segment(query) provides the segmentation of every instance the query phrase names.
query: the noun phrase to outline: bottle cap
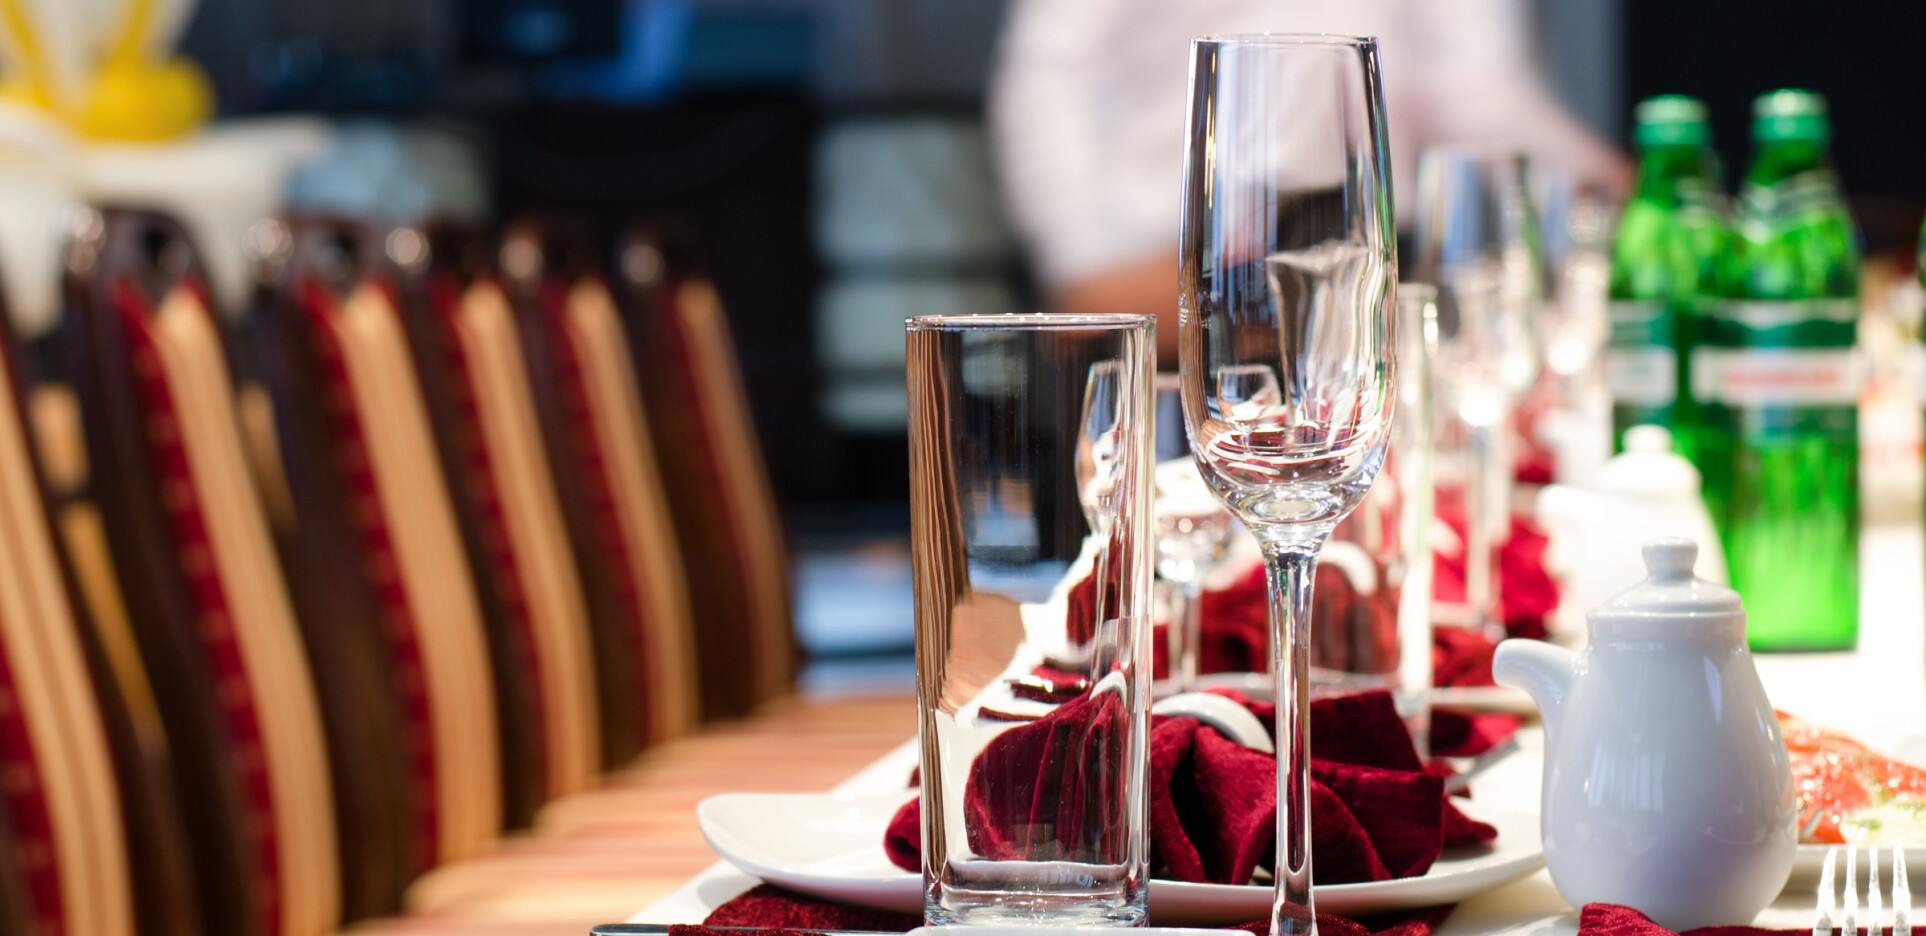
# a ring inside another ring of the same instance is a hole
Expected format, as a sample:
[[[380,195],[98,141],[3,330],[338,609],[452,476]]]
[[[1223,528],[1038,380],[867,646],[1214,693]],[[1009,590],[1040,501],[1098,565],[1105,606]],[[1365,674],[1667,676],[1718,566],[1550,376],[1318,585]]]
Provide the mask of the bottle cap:
[[[1805,140],[1823,143],[1829,140],[1831,131],[1825,98],[1816,92],[1798,89],[1782,89],[1763,94],[1754,101],[1752,133],[1755,140],[1762,142],[1789,140]]]
[[[1662,95],[1646,99],[1638,105],[1635,111],[1634,143],[1640,147],[1665,146],[1704,146],[1710,139],[1705,106],[1698,99],[1683,95]]]

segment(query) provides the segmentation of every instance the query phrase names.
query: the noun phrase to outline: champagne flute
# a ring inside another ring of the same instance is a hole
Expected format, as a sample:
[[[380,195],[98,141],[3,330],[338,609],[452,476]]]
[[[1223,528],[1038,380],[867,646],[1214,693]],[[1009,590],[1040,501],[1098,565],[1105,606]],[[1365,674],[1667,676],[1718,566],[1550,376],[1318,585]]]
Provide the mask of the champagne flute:
[[[1228,555],[1236,523],[1204,483],[1196,469],[1182,417],[1181,382],[1177,374],[1159,374],[1155,381],[1155,501],[1153,510],[1157,578],[1167,594],[1166,651],[1171,692],[1182,693],[1196,690],[1200,667],[1202,636],[1202,585]]]
[[[1269,587],[1277,700],[1278,827],[1272,931],[1275,936],[1315,933],[1310,840],[1308,631],[1315,563],[1326,537],[1367,493],[1384,463],[1395,402],[1393,284],[1396,274],[1395,235],[1376,39],[1324,35],[1257,35],[1197,39],[1192,44],[1180,266],[1180,346],[1184,412],[1198,469],[1220,499],[1262,543]]]

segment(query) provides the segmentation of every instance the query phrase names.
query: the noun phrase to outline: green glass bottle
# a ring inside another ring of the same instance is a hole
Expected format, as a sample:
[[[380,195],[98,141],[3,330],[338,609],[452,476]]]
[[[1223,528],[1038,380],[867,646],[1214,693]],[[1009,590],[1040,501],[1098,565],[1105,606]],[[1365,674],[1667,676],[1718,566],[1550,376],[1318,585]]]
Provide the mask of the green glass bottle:
[[[1708,504],[1721,524],[1733,584],[1747,599],[1749,643],[1759,650],[1825,650],[1851,647],[1856,641],[1858,608],[1858,457],[1857,404],[1861,383],[1856,347],[1859,253],[1855,228],[1827,155],[1831,132],[1823,97],[1810,91],[1780,90],[1761,96],[1754,105],[1754,153],[1739,194],[1723,299],[1702,304],[1692,364],[1692,390],[1699,413],[1698,457],[1705,475]]]
[[[1720,269],[1729,241],[1719,164],[1712,151],[1704,104],[1690,96],[1668,95],[1646,99],[1635,111],[1634,141],[1639,154],[1635,187],[1622,215],[1613,246],[1610,288],[1611,329],[1605,368],[1611,394],[1614,448],[1620,451],[1625,430],[1634,424],[1651,423],[1671,428],[1678,451],[1689,458],[1696,452],[1696,422],[1687,388],[1696,303],[1702,297],[1716,294]]]

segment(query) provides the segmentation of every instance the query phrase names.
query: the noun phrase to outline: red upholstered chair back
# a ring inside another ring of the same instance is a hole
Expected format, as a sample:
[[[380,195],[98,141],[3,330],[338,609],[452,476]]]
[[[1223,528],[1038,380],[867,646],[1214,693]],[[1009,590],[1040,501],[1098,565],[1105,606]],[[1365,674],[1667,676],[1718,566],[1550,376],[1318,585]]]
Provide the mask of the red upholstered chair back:
[[[399,306],[439,448],[448,455],[445,468],[457,518],[467,533],[493,646],[507,775],[505,791],[509,824],[526,826],[544,801],[587,787],[601,761],[597,677],[575,552],[567,536],[527,374],[521,340],[507,298],[490,270],[461,249],[467,238],[445,230],[410,229],[415,236],[402,255]]]
[[[718,293],[693,256],[648,229],[630,233],[618,247],[619,297],[648,408],[649,423],[689,577],[696,620],[702,706],[705,717],[739,715],[793,690],[797,656],[792,620],[786,542],[766,463],[760,450],[729,327]]]
[[[306,936],[331,932],[340,918],[341,886],[327,746],[309,662],[243,453],[221,326],[207,303],[191,245],[177,223],[139,211],[105,211],[84,217],[69,247],[68,300],[63,327],[63,369],[79,401],[91,495],[122,604],[173,755],[173,779],[186,825],[204,931],[213,935]]]
[[[504,278],[514,303],[545,446],[557,478],[558,499],[576,556],[595,643],[605,765],[624,764],[646,744],[683,733],[697,717],[695,640],[685,575],[624,325],[616,311],[605,277],[588,262],[584,241],[555,236],[535,222],[512,226],[502,244]]]
[[[259,378],[272,411],[271,432],[256,432],[257,475],[285,506],[274,524],[317,671],[332,747],[357,751],[354,759],[335,761],[348,920],[396,912],[407,883],[436,864],[474,854],[500,830],[502,818],[499,746],[484,625],[398,315],[379,233],[358,225],[315,218],[264,224],[255,240],[264,249],[260,287],[250,323]]]
[[[100,656],[77,603],[50,524],[22,403],[22,387],[9,336],[0,328],[0,825],[6,857],[0,860],[0,931],[40,935],[134,932],[137,918],[123,787],[116,770],[115,730],[124,729],[124,712],[107,710],[120,702],[112,687],[96,685]],[[180,922],[160,907],[159,932]]]

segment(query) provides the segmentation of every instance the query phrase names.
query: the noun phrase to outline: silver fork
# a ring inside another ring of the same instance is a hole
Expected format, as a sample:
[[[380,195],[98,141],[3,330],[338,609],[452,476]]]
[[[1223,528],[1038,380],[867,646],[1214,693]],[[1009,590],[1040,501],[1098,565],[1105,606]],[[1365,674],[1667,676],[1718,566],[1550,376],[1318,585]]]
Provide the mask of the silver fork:
[[[1841,936],[1855,936],[1859,931],[1859,890],[1857,886],[1856,848],[1848,847],[1845,853],[1844,883],[1842,899],[1836,903],[1834,876],[1838,848],[1828,849],[1821,871],[1813,936],[1830,936],[1837,921]],[[1895,847],[1892,852],[1892,882],[1891,886],[1892,936],[1911,936],[1910,918],[1911,900],[1903,849]],[[1880,936],[1882,928],[1882,904],[1878,873],[1879,853],[1877,848],[1867,848],[1865,904],[1866,936]]]

